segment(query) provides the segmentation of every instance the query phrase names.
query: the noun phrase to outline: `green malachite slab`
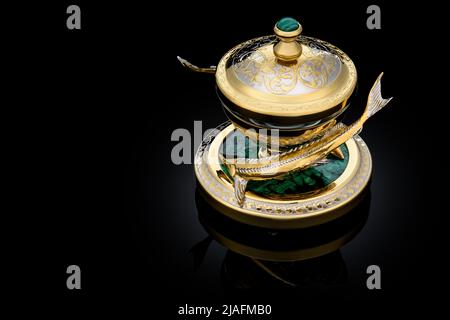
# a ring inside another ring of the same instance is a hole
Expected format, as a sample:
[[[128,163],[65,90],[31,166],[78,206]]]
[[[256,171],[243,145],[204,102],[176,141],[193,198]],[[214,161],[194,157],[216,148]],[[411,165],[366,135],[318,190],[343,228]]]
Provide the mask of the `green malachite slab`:
[[[296,30],[299,26],[299,22],[294,19],[289,17],[287,17],[280,19],[277,23],[276,27],[282,31],[287,32],[288,32]]]
[[[287,174],[282,180],[276,179],[261,181],[248,181],[247,190],[252,191],[258,194],[266,196],[275,195],[280,195],[297,194],[314,191],[325,187],[337,179],[344,171],[348,163],[348,149],[344,143],[340,148],[344,154],[345,158],[341,160],[331,155],[328,156],[329,162],[325,164],[321,164],[304,170]]]
[[[348,147],[344,144],[340,146],[345,158],[342,160],[330,155],[326,158],[330,161],[301,171],[292,172],[288,174],[281,179],[260,180],[248,181],[247,190],[263,196],[274,196],[291,195],[314,191],[327,186],[338,178],[344,171],[347,166],[349,158]],[[239,157],[256,158],[258,153],[258,147],[256,143],[243,136],[243,135],[236,131],[229,135],[221,147],[221,153],[226,157],[232,157],[237,154]],[[221,165],[222,169],[228,176],[229,174],[225,166]]]

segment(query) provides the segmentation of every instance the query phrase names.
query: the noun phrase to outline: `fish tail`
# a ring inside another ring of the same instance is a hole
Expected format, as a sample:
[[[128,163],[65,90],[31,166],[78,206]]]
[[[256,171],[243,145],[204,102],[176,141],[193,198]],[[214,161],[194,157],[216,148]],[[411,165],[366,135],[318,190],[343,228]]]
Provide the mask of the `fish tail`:
[[[381,79],[383,75],[383,73],[381,73],[376,80],[369,93],[366,108],[363,114],[363,119],[364,121],[371,117],[372,116],[384,107],[392,100],[392,97],[387,99],[383,99],[381,95]]]

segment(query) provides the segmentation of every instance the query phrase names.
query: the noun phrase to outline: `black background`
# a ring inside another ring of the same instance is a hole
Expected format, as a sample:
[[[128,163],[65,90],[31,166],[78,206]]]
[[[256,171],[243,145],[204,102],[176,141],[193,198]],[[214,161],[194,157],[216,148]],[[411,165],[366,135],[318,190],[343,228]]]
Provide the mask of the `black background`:
[[[13,128],[5,135],[12,146],[11,158],[13,179],[10,190],[20,192],[11,215],[19,220],[19,227],[8,247],[15,256],[7,264],[20,274],[13,282],[19,296],[30,294],[35,302],[43,297],[73,310],[89,306],[108,312],[120,307],[141,307],[149,313],[161,310],[168,317],[176,317],[177,306],[185,304],[244,303],[273,303],[276,315],[286,311],[298,315],[305,310],[343,309],[347,313],[360,305],[380,310],[393,306],[402,311],[424,306],[443,268],[431,246],[424,243],[433,233],[428,223],[432,211],[425,196],[428,177],[439,173],[422,170],[425,158],[415,156],[426,137],[420,124],[429,120],[419,111],[428,107],[420,101],[422,66],[418,66],[417,43],[426,39],[419,34],[427,32],[415,22],[439,8],[379,2],[382,13],[382,30],[367,30],[366,25],[368,3],[319,2],[282,4],[225,2],[144,4],[121,2],[60,1],[56,4],[23,5],[15,9],[19,16],[8,23],[6,58],[8,81],[5,90],[12,115],[3,120]],[[189,250],[207,235],[198,222],[195,201],[195,180],[192,165],[173,165],[169,155],[175,143],[169,140],[174,129],[185,128],[193,133],[194,120],[203,120],[203,129],[215,127],[226,120],[216,97],[214,76],[189,72],[178,64],[177,54],[200,66],[215,65],[227,50],[244,40],[271,33],[273,24],[284,15],[300,19],[305,34],[331,42],[346,52],[354,61],[358,71],[358,91],[347,121],[361,114],[370,87],[380,72],[384,71],[383,96],[395,96],[391,104],[366,125],[361,135],[370,147],[374,163],[370,217],[361,233],[342,250],[350,275],[348,284],[337,288],[323,288],[315,293],[284,291],[275,294],[247,291],[244,298],[236,299],[223,293],[218,272],[225,249],[216,244],[210,249],[212,257],[200,272],[191,273]],[[383,290],[375,292],[365,289],[365,268],[371,264],[381,265]],[[66,267],[72,264],[80,265],[82,272],[82,291],[69,291],[66,287]],[[68,4],[79,4],[82,12],[82,30],[66,30],[66,10]],[[31,287],[26,275],[33,270],[37,270]]]

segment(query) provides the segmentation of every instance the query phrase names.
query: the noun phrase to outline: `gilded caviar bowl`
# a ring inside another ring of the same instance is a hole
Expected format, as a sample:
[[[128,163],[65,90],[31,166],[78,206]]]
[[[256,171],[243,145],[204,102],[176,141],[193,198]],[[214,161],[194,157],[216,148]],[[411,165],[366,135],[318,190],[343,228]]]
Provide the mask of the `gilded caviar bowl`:
[[[327,42],[302,35],[302,26],[293,18],[283,18],[274,25],[274,34],[249,40],[234,47],[223,56],[216,67],[200,68],[179,57],[179,61],[191,70],[215,74],[217,95],[229,121],[218,127],[204,139],[195,156],[195,169],[198,185],[214,207],[234,220],[257,226],[283,229],[307,227],[327,222],[347,213],[357,202],[369,182],[372,169],[372,160],[367,146],[359,136],[364,123],[390,101],[381,97],[381,74],[376,80],[368,96],[366,108],[358,120],[349,125],[342,123],[342,117],[349,106],[357,81],[357,73],[354,63],[343,51]]]

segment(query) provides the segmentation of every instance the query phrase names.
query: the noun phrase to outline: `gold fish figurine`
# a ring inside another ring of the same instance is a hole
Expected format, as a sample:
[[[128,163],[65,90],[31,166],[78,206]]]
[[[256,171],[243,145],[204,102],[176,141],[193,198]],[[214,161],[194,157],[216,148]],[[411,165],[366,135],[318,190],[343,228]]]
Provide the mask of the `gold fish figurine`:
[[[283,152],[260,158],[249,159],[239,158],[228,158],[222,157],[223,162],[234,179],[234,191],[237,202],[242,207],[245,201],[245,197],[246,187],[249,180],[262,180],[275,178],[279,178],[292,171],[303,170],[309,167],[322,163],[327,160],[324,158],[330,153],[362,130],[363,124],[373,115],[387,105],[392,98],[383,99],[381,95],[381,79],[384,73],[381,73],[370,90],[365,110],[361,117],[351,125],[347,126],[343,123],[339,123],[321,133],[318,137],[314,138],[307,142]]]

